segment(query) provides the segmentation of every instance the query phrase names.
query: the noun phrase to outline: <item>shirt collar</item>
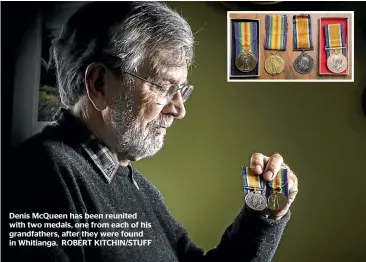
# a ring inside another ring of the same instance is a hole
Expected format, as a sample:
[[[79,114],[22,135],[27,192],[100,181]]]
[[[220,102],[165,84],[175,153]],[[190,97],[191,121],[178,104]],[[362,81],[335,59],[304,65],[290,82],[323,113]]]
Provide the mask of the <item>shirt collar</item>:
[[[65,128],[65,131],[72,134],[73,138],[79,140],[83,149],[100,170],[109,184],[115,175],[117,170],[119,166],[119,163],[117,158],[100,139],[94,136],[84,123],[76,117],[67,109],[61,108],[54,117],[55,124]]]
[[[118,160],[114,154],[97,138],[93,135],[90,135],[89,139],[85,142],[81,144],[83,148],[89,156],[98,167],[103,174],[109,184],[111,182],[119,166]]]

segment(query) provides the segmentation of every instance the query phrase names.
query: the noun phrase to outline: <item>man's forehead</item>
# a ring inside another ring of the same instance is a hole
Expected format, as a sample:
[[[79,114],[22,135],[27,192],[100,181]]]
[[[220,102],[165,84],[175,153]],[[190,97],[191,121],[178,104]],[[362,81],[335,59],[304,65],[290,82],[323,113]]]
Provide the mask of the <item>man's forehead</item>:
[[[154,81],[161,81],[178,84],[182,84],[186,82],[187,80],[188,74],[188,70],[187,66],[175,67],[166,67],[162,66],[154,67],[148,64],[146,64],[139,70],[138,75],[145,78],[146,79]]]
[[[186,82],[187,78],[187,71],[188,73],[187,67],[181,67],[177,68],[161,68],[163,69],[157,71],[154,73],[156,78],[169,82],[178,84],[184,82]]]

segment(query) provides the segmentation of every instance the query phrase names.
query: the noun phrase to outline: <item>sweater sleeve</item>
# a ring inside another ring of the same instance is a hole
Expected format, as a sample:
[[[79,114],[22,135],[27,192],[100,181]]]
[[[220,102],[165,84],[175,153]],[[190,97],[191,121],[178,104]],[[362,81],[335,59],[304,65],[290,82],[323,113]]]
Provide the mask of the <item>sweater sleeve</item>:
[[[10,167],[11,173],[7,173],[6,183],[11,189],[11,194],[7,200],[6,206],[8,221],[8,236],[12,235],[13,245],[7,246],[9,261],[66,262],[82,262],[86,261],[84,247],[78,247],[62,246],[61,240],[63,233],[67,231],[77,233],[76,229],[72,228],[75,222],[81,222],[78,220],[70,219],[69,213],[76,214],[82,212],[76,208],[75,202],[78,198],[74,196],[75,192],[68,186],[70,182],[67,168],[57,167],[57,161],[47,154],[44,148],[38,144],[31,147],[30,142],[16,149],[11,156]],[[40,219],[36,217],[37,213],[43,216],[58,214],[59,215],[68,215],[58,219]],[[15,228],[10,226],[11,224],[15,225],[16,222],[24,224]],[[39,227],[30,226],[29,223],[37,223]],[[62,238],[65,239],[80,239],[77,237]],[[53,226],[46,226],[46,223],[53,223]],[[18,215],[17,219],[14,215]]]
[[[154,185],[140,175],[137,181],[143,184],[142,189],[149,199],[154,207],[156,214],[173,248],[176,252],[179,261],[184,262],[209,262],[213,261],[234,262],[268,262],[272,261],[287,223],[290,219],[291,213],[289,212],[279,220],[268,219],[257,212],[251,211],[243,207],[233,222],[224,232],[218,245],[205,254],[201,248],[194,244],[183,227],[177,220],[173,218],[165,204],[162,195]]]

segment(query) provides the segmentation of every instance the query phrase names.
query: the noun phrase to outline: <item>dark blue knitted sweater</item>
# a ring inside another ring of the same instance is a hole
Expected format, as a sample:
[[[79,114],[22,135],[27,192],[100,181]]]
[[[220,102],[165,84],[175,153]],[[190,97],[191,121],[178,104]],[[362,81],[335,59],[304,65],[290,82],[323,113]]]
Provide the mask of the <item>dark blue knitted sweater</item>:
[[[206,253],[192,242],[184,228],[172,216],[164,203],[163,197],[156,187],[134,169],[130,167],[119,167],[112,181],[108,184],[93,163],[82,151],[78,136],[72,126],[50,126],[18,147],[10,164],[13,172],[2,176],[8,186],[13,186],[12,194],[7,201],[7,208],[12,217],[8,223],[23,222],[41,222],[42,228],[9,228],[9,233],[13,234],[11,239],[14,246],[9,247],[9,261],[49,262],[53,261],[72,262],[164,262],[185,261],[189,262],[202,261],[271,261],[277,248],[284,229],[290,217],[290,213],[278,221],[270,220],[256,213],[243,208],[230,226],[226,230],[217,246]],[[59,216],[48,220],[42,219],[43,213],[50,214],[59,214]],[[85,214],[102,214],[103,217],[86,218]],[[89,234],[82,236],[82,232],[98,232],[96,239]],[[137,229],[132,229],[130,224],[145,222]],[[104,232],[117,232],[118,235],[100,236]],[[75,228],[77,222],[81,226],[88,224],[90,228]],[[138,188],[132,183],[131,176],[133,172]],[[22,232],[29,235],[14,235],[14,232]],[[92,224],[105,227],[91,229]],[[70,213],[82,215],[71,217]],[[32,246],[19,246],[27,243]],[[53,246],[47,247],[46,243]]]

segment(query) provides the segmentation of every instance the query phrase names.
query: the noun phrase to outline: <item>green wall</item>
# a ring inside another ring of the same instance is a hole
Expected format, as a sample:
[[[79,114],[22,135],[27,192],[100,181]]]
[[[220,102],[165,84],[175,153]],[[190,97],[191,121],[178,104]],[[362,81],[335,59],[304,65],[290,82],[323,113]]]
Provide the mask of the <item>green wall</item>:
[[[362,89],[366,84],[364,76],[366,54],[359,48],[364,44],[356,37],[355,83],[226,83],[227,40],[226,35],[226,12],[212,7],[205,2],[170,3],[187,17],[194,31],[199,31],[196,37],[199,44],[196,50],[196,65],[193,69],[190,78],[196,89],[187,103],[187,114],[184,120],[178,121],[169,129],[164,149],[154,157],[134,164],[137,168],[161,190],[172,213],[188,230],[193,240],[207,251],[217,244],[224,230],[233,220],[243,203],[241,167],[247,165],[251,152],[261,152],[268,154],[279,151],[298,174],[300,191],[292,209],[293,215],[275,258],[274,262],[366,261],[365,219],[366,215],[366,194],[364,189],[366,184],[366,116],[362,115],[360,100]]]

